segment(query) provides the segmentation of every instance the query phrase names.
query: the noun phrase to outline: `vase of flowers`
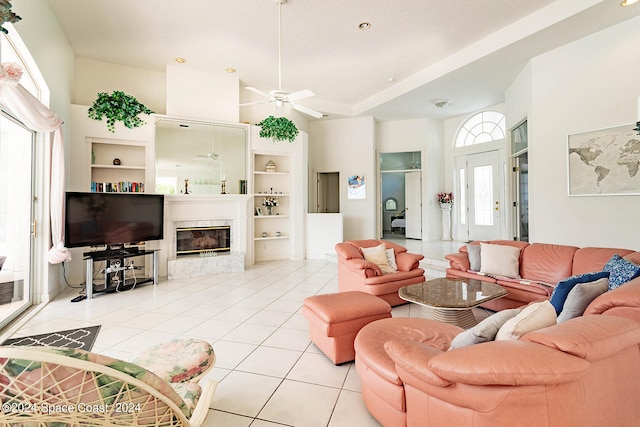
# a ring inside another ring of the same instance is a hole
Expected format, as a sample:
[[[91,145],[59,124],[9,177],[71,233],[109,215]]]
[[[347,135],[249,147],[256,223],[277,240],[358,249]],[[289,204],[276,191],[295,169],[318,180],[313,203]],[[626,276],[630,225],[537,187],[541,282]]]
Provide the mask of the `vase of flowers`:
[[[446,209],[450,210],[452,206],[453,200],[453,194],[450,192],[442,192],[437,194],[437,198],[438,202],[440,205],[441,209]]]
[[[277,206],[278,206],[278,198],[276,197],[270,196],[272,197],[265,197],[263,200],[263,206],[265,206],[267,210],[268,215],[272,215],[272,209]]]

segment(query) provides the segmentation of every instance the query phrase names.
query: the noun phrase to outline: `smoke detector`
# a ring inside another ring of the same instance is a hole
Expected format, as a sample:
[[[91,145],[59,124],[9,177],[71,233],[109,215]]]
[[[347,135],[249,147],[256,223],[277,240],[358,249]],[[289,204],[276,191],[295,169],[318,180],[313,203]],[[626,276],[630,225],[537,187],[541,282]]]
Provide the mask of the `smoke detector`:
[[[451,101],[446,99],[439,99],[441,100],[436,100],[434,103],[435,106],[439,108],[443,108],[448,105],[449,105]]]

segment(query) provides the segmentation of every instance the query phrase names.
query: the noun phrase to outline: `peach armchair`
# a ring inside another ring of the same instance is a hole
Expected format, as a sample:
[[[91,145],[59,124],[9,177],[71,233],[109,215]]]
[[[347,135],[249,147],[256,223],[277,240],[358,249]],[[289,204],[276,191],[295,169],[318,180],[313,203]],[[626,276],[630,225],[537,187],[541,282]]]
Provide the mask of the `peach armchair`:
[[[374,295],[386,301],[392,306],[400,305],[407,303],[398,296],[398,288],[425,281],[424,270],[418,266],[424,255],[408,253],[406,248],[389,241],[369,239],[367,240],[355,240],[338,243],[335,247],[338,258],[338,287],[340,292],[351,291],[359,291]],[[378,265],[365,259],[362,248],[372,248],[380,245],[384,244],[387,249],[393,249],[397,266],[397,271],[384,274]]]

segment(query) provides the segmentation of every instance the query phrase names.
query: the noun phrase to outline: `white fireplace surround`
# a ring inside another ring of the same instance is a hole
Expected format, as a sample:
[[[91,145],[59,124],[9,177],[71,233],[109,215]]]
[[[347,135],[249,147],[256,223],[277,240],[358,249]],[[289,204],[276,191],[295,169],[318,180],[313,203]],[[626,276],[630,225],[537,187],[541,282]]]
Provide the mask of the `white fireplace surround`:
[[[176,236],[176,228],[183,227],[229,225],[231,230],[231,256],[241,254],[245,263],[250,263],[253,258],[252,230],[253,206],[251,196],[231,194],[223,195],[187,195],[182,194],[165,196],[164,240],[159,259],[159,276],[170,276],[168,263],[177,261],[176,256],[177,241]],[[221,262],[215,258],[222,258],[228,255],[222,255],[218,257],[208,257],[200,258],[180,257],[180,262],[190,262],[195,262],[194,266],[203,273],[210,273],[215,272],[208,268],[203,268],[202,263],[218,264]],[[193,275],[197,275],[195,271]]]

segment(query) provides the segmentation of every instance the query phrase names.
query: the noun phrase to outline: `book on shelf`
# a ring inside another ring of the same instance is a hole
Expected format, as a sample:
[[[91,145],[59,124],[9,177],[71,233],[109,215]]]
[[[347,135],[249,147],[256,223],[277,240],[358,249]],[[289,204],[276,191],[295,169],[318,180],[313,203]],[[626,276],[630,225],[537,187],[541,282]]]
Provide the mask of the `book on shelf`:
[[[126,182],[122,181],[118,182],[95,182],[95,181],[91,183],[91,192],[144,192],[144,183],[140,182]]]

